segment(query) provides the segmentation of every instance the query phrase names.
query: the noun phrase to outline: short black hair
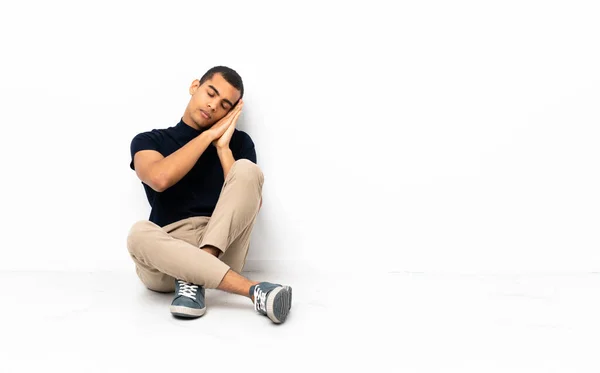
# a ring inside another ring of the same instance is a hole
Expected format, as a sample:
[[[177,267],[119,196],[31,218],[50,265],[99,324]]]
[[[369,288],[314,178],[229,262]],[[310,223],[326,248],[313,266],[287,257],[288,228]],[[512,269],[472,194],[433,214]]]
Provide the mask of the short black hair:
[[[228,67],[224,66],[215,66],[210,69],[203,75],[199,81],[201,85],[206,81],[212,78],[215,74],[219,74],[230,84],[235,88],[240,91],[240,100],[243,96],[244,92],[244,88],[242,79],[240,75],[234,70]]]

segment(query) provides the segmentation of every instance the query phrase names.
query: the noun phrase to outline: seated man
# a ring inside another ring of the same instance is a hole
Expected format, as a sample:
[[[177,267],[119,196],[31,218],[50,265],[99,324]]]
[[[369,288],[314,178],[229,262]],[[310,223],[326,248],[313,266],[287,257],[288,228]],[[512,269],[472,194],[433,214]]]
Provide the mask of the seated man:
[[[192,318],[201,316],[206,312],[205,288],[214,288],[251,298],[257,312],[267,316],[275,323],[283,323],[291,307],[292,287],[266,282],[254,282],[240,275],[246,260],[252,230],[262,203],[263,174],[257,165],[254,144],[249,135],[235,128],[243,106],[242,98],[244,90],[241,77],[232,69],[220,65],[207,71],[200,80],[194,80],[189,89],[191,98],[179,123],[172,127],[141,133],[135,136],[131,143],[131,166],[141,181],[151,207],[150,219],[135,223],[129,233],[127,243],[129,252],[135,263],[137,275],[147,288],[160,292],[176,292],[169,311],[175,316]]]

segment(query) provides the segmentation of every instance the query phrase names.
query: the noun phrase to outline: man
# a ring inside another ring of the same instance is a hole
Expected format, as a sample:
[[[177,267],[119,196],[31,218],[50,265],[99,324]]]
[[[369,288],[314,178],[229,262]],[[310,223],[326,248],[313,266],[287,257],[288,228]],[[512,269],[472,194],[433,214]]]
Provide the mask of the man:
[[[176,292],[169,311],[175,316],[193,318],[202,316],[205,312],[205,288],[214,288],[248,297],[253,301],[256,311],[267,316],[275,323],[283,323],[291,307],[292,287],[266,282],[254,282],[240,275],[246,259],[251,233],[262,202],[263,174],[257,165],[254,143],[246,133],[235,128],[244,104],[242,98],[244,91],[242,79],[234,70],[223,66],[217,66],[207,71],[200,80],[194,80],[189,89],[191,97],[181,120],[176,126],[138,134],[131,142],[131,167],[142,182],[151,208],[149,220],[135,223],[129,233],[127,243],[129,252],[135,263],[137,275],[148,289],[160,292]]]

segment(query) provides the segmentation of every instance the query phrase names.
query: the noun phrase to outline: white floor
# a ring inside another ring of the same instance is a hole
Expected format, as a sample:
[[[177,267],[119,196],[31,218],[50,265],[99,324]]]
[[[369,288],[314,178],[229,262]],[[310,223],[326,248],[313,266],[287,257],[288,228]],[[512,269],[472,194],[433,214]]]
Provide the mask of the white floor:
[[[249,273],[250,278],[291,284],[295,290],[293,308],[285,324],[278,326],[256,313],[247,299],[211,290],[207,292],[208,311],[201,319],[186,321],[172,318],[168,310],[171,296],[146,291],[132,273],[104,272],[97,273],[3,272],[0,276],[0,310],[0,372],[248,372],[289,371],[298,372],[347,371],[356,368],[361,372],[600,372],[600,274],[560,275],[504,275],[472,276],[388,273],[362,275],[313,273],[309,274]]]

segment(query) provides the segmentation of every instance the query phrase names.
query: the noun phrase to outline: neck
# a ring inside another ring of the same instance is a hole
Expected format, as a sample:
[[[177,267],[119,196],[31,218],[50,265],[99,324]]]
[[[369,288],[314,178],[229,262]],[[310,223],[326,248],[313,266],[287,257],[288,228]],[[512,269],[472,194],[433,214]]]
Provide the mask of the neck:
[[[190,127],[196,130],[201,130],[202,128],[195,123],[192,119],[190,115],[186,112],[185,112],[182,119],[184,123],[185,124]]]

